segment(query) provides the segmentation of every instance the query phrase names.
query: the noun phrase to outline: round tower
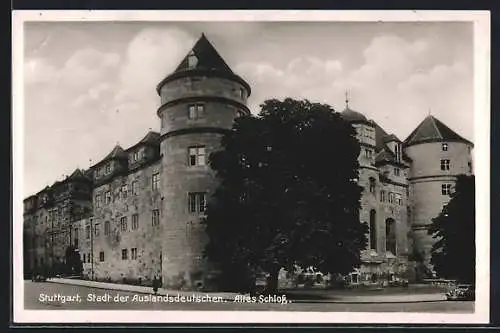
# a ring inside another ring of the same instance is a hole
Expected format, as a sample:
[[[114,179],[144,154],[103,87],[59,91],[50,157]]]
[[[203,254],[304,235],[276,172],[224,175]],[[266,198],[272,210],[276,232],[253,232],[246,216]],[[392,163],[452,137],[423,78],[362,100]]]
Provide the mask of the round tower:
[[[457,176],[461,174],[472,174],[472,163],[471,152],[473,144],[456,133],[436,118],[429,115],[408,137],[404,143],[405,152],[412,160],[409,177],[409,186],[411,199],[410,210],[414,252],[418,252],[423,255],[425,264],[430,264],[431,250],[435,240],[427,233],[433,218],[439,215],[443,207],[450,199],[450,195],[453,191]]]
[[[156,88],[161,98],[161,105],[157,111],[161,121],[161,138],[160,149],[162,156],[162,165],[161,184],[165,209],[159,214],[164,231],[162,246],[162,278],[164,287],[179,288],[196,288],[203,285],[206,271],[206,266],[202,257],[207,238],[200,220],[204,213],[207,202],[217,183],[214,173],[208,165],[208,156],[214,151],[220,148],[220,141],[223,134],[231,129],[234,119],[240,115],[250,113],[246,105],[247,99],[251,92],[249,85],[231,70],[203,34],[174,72],[161,81]]]
[[[378,169],[375,167],[376,145],[376,127],[374,122],[369,120],[365,115],[350,108],[346,99],[346,107],[341,113],[342,118],[350,123],[356,131],[356,136],[360,145],[360,154],[358,158],[359,166],[359,177],[358,184],[364,188],[360,202],[361,206],[359,214],[360,221],[368,224],[370,229],[368,237],[368,246],[367,250],[371,250],[382,253],[385,252],[384,241],[380,236],[384,234],[382,221],[378,212],[378,205],[377,194],[380,190],[380,186]]]

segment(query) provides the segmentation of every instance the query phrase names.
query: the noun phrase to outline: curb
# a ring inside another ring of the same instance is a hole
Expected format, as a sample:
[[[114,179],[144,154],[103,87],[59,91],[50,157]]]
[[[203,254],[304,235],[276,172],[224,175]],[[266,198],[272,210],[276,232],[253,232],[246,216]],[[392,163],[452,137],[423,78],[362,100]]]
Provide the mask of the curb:
[[[325,303],[326,304],[394,304],[401,303],[399,304],[416,303],[434,303],[446,301],[446,297],[442,297],[442,299],[435,299],[407,300],[384,300],[382,299],[378,301],[370,300],[346,300],[338,299],[340,300],[330,299],[306,299],[294,300],[287,295],[287,297],[292,303],[315,304]],[[155,295],[152,291],[140,290],[128,290],[124,288],[119,288],[119,286],[109,286],[98,283],[94,285],[87,285],[79,283],[71,283],[67,280],[63,281],[55,281],[52,279],[47,279],[46,282],[51,283],[86,287],[104,290],[111,290],[149,295]],[[177,294],[180,295],[185,293],[210,295],[210,293],[206,293],[183,291],[175,291],[167,292],[163,290],[160,290],[156,295],[161,296],[173,295]],[[233,301],[236,294],[231,296],[224,295],[218,296],[213,294],[213,297],[220,297],[225,301]]]
[[[97,289],[104,290],[110,290],[126,292],[141,294],[148,295],[155,295],[153,291],[139,290],[130,290],[122,288],[106,286],[101,284],[91,285],[86,285],[78,283],[70,283],[67,281],[55,281],[47,278],[46,282],[50,283],[67,285],[84,287]],[[210,295],[210,293],[206,293],[183,291],[178,291],[172,290],[171,292],[167,292],[159,289],[156,296],[171,296],[176,294],[182,296],[186,296],[181,294],[198,294],[208,295],[214,297],[221,297],[224,301],[230,300],[232,301],[236,295],[229,297],[226,295]]]

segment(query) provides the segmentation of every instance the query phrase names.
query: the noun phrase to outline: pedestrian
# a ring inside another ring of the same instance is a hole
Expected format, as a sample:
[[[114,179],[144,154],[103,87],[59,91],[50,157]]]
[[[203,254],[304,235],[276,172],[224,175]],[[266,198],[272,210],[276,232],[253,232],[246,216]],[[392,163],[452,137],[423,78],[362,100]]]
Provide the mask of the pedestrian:
[[[155,295],[157,294],[158,290],[158,286],[159,282],[158,284],[159,281],[156,276],[156,274],[153,279],[153,290]]]

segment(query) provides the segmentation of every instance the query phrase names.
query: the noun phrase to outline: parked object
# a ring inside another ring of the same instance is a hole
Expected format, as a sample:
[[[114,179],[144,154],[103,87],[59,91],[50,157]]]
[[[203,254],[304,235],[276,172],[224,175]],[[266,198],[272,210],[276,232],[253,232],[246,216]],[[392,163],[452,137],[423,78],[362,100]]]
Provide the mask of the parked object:
[[[35,273],[34,275],[33,273],[32,280],[34,282],[45,282],[47,279],[47,277],[41,274],[37,273]]]
[[[475,299],[475,289],[472,285],[468,284],[459,284],[448,292],[449,293],[446,293],[447,300],[454,301],[474,301]]]

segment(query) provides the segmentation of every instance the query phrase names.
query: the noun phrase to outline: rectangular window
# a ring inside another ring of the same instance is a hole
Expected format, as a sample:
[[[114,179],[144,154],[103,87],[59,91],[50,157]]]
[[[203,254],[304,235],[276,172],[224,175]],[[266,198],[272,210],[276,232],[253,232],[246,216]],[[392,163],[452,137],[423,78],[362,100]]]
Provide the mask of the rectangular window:
[[[88,253],[87,256],[87,263],[90,263],[92,258],[91,257],[91,253]]]
[[[191,119],[195,120],[203,117],[204,115],[204,104],[192,104],[188,105],[188,118]]]
[[[157,172],[152,175],[152,190],[158,190],[160,185],[160,174]]]
[[[75,228],[74,231],[74,246],[77,247],[79,246],[79,232],[78,234],[79,229],[77,228]]]
[[[83,255],[82,262],[85,263],[86,263],[86,255],[84,252]]]
[[[206,165],[206,161],[205,156],[206,158],[205,148],[204,146],[200,146],[198,147],[190,147],[188,148],[189,160],[189,165],[192,166],[202,166]]]
[[[365,152],[365,157],[367,158],[371,158],[372,156],[372,151],[370,149],[366,149],[364,150]]]
[[[390,203],[394,203],[395,199],[395,197],[394,193],[390,192],[389,191],[388,198],[388,202]]]
[[[120,222],[120,228],[122,232],[128,231],[127,230],[127,217],[125,216],[123,217],[121,217]]]
[[[398,168],[394,168],[394,174],[395,176],[399,176],[400,174],[400,169]]]
[[[133,154],[133,162],[135,162],[139,160],[140,158],[140,152],[138,151],[134,151]]]
[[[106,221],[104,225],[104,232],[105,236],[108,236],[110,233],[110,222],[108,221]]]
[[[94,226],[94,233],[95,237],[99,237],[100,233],[100,224],[98,223],[97,222]]]
[[[97,209],[98,208],[100,208],[102,203],[101,201],[102,199],[101,200],[101,196],[102,195],[98,194],[95,199]]]
[[[122,260],[127,260],[128,258],[128,250],[126,249],[122,249]]]
[[[450,160],[448,159],[441,159],[440,163],[441,165],[441,170],[450,170]]]
[[[395,201],[397,205],[401,205],[403,204],[402,201],[402,196],[399,194],[395,194]]]
[[[128,188],[127,184],[125,184],[121,186],[121,192],[122,198],[127,198],[128,192]]]
[[[443,184],[441,185],[442,195],[450,195],[451,193],[451,188],[452,184]]]
[[[385,202],[386,200],[385,195],[385,191],[381,190],[380,193],[380,200],[381,202]]]
[[[137,195],[138,191],[138,183],[137,181],[133,181],[132,184],[132,193],[133,195]]]
[[[139,214],[133,214],[132,217],[132,230],[134,230],[138,229],[139,222],[138,215]]]
[[[132,260],[136,260],[137,258],[137,248],[131,248],[131,258]]]
[[[104,252],[102,250],[99,254],[99,258],[100,262],[104,262],[105,258],[104,256]]]
[[[105,196],[105,203],[107,204],[111,203],[111,193],[110,191],[106,191]]]
[[[448,144],[446,143],[442,143],[442,151],[448,151]]]
[[[206,193],[202,192],[198,193],[189,193],[188,196],[188,202],[189,212],[192,213],[201,213],[205,212],[206,208]]]
[[[85,229],[86,231],[86,239],[90,239],[91,233],[90,225],[87,225]]]
[[[160,223],[160,214],[159,209],[154,209],[152,212],[152,225],[155,226],[159,225]]]

